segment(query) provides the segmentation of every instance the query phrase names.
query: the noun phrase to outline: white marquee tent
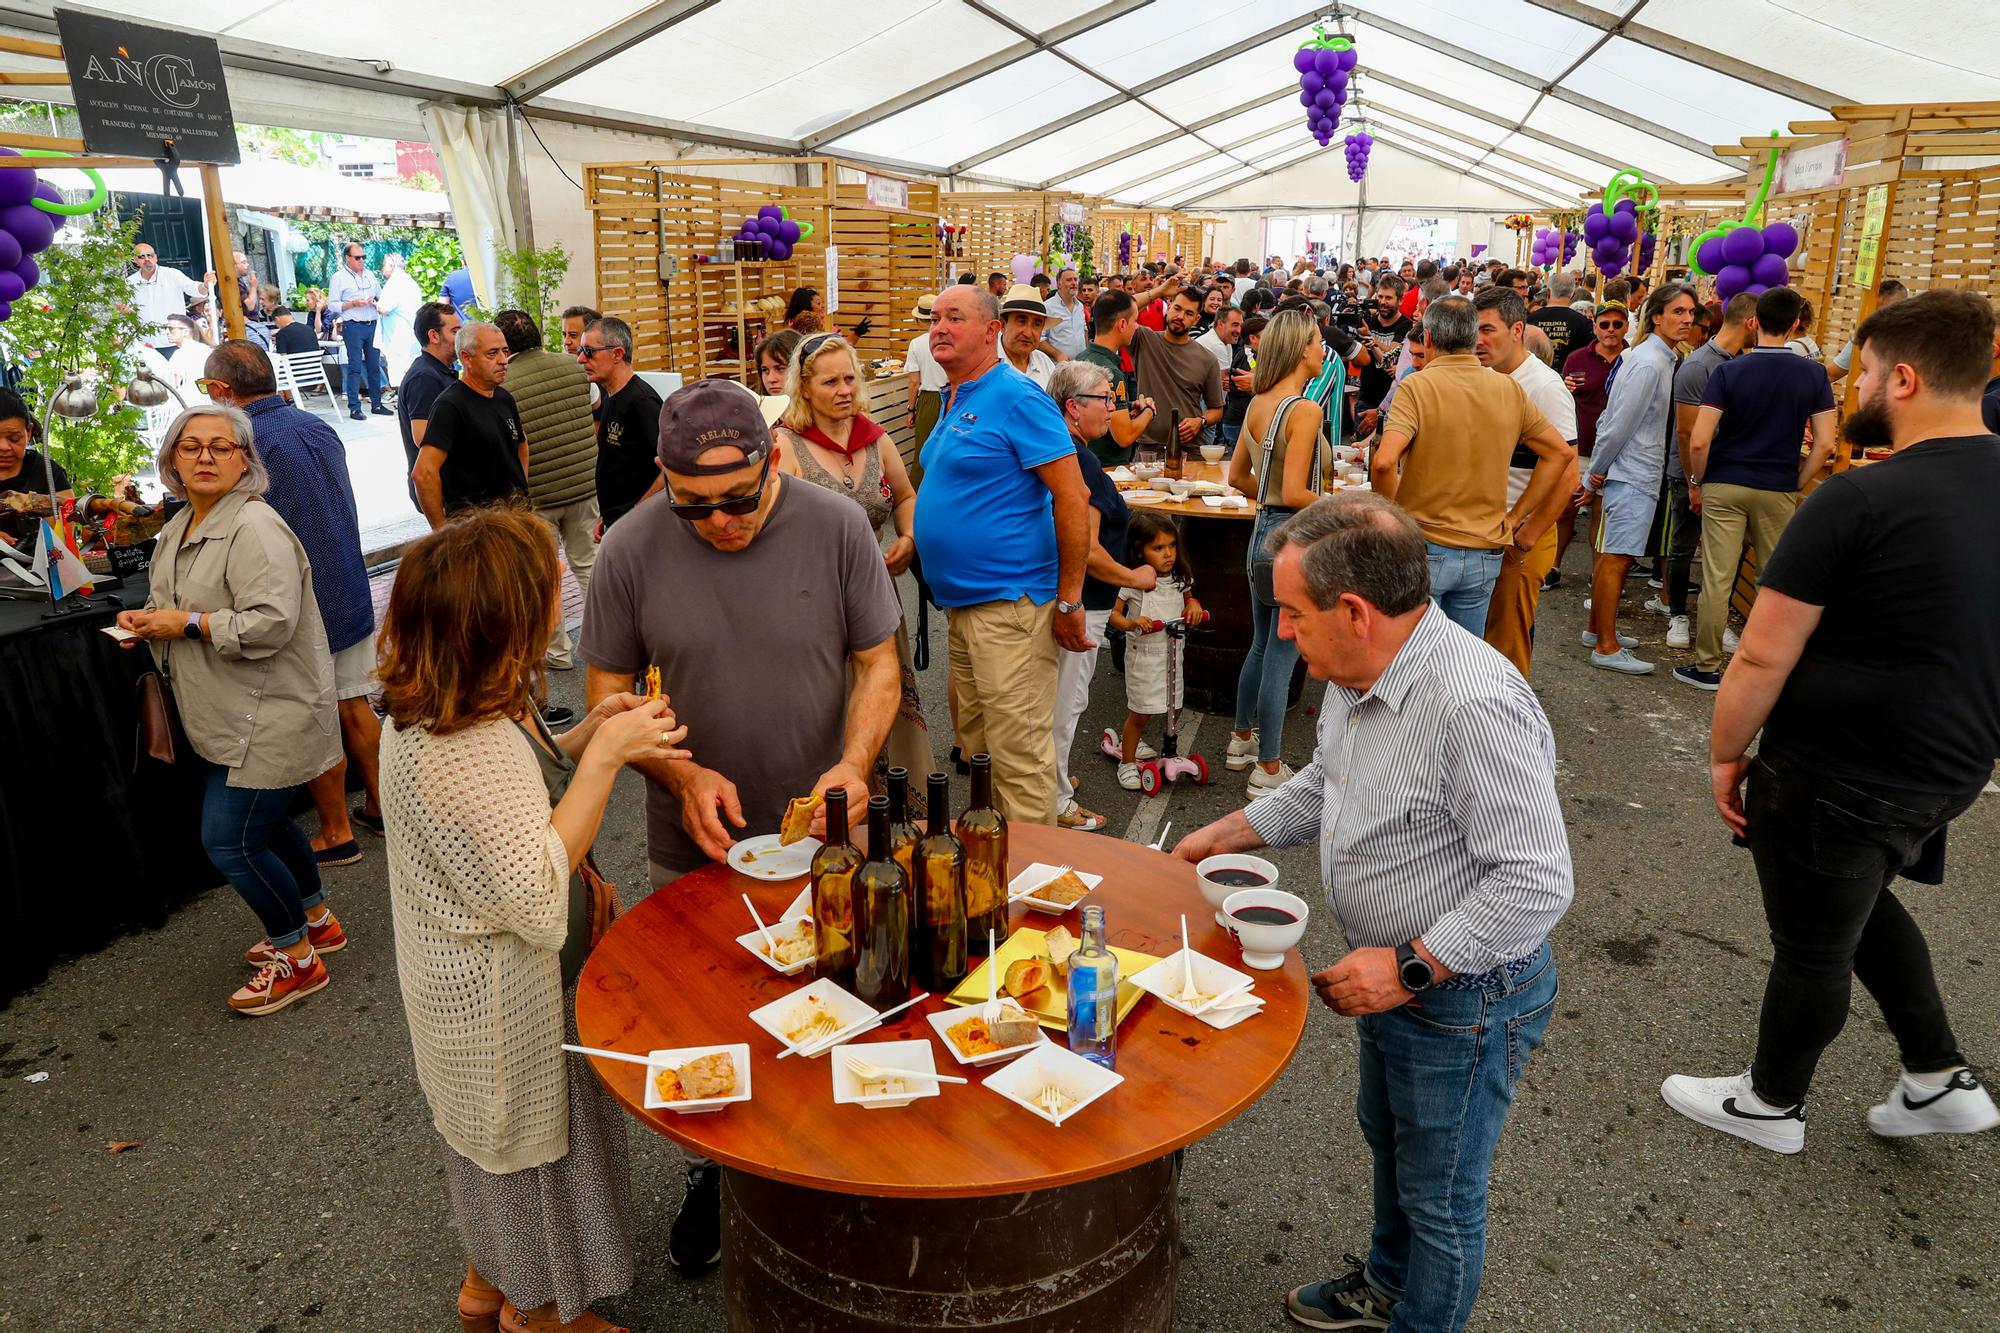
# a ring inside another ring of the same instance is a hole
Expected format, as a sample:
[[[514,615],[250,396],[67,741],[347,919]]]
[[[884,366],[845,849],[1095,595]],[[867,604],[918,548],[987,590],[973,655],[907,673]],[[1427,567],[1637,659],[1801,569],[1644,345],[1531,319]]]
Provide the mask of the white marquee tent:
[[[1989,0],[1725,0],[1351,0],[1311,7],[1300,0],[877,0],[842,7],[817,0],[612,0],[580,7],[525,0],[414,8],[384,0],[117,0],[118,11],[221,38],[239,119],[363,133],[428,134],[444,159],[460,229],[588,242],[575,200],[578,163],[736,149],[765,154],[825,154],[943,178],[950,187],[1072,189],[1142,206],[1262,213],[1368,209],[1488,214],[1564,204],[1628,166],[1659,182],[1700,183],[1737,175],[1741,164],[1710,149],[1848,104],[2000,99],[2000,2]],[[1343,118],[1377,137],[1368,179],[1349,183],[1338,149],[1319,150],[1305,130],[1290,53],[1334,15],[1360,53],[1358,90]],[[46,0],[0,0],[0,22],[33,36],[53,29]]]

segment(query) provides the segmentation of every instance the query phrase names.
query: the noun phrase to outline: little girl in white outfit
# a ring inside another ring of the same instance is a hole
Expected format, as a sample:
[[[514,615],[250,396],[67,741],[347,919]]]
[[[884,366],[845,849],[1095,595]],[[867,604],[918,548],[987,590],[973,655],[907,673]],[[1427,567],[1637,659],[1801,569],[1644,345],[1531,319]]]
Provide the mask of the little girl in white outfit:
[[[1167,622],[1184,619],[1190,627],[1202,623],[1208,616],[1191,594],[1192,580],[1178,556],[1178,532],[1170,518],[1139,509],[1132,514],[1127,531],[1128,561],[1142,560],[1157,572],[1154,589],[1121,588],[1108,623],[1127,634],[1125,674],[1129,710],[1122,732],[1122,753],[1116,776],[1122,788],[1140,790],[1137,752],[1143,730],[1152,717],[1181,706],[1185,672],[1182,656],[1184,640],[1164,633]],[[1173,695],[1168,699],[1169,654],[1173,654]]]

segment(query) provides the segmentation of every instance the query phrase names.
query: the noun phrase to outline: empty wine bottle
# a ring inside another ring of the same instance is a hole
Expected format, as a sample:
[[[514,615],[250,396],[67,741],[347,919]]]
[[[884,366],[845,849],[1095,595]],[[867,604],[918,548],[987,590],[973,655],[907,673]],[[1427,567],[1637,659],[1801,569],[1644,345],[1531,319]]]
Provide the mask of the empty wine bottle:
[[[1006,818],[992,803],[991,755],[980,753],[972,757],[970,803],[959,819],[957,830],[965,855],[965,887],[969,948],[982,951],[989,931],[997,942],[1004,942],[1008,935],[1007,873],[1008,867],[1008,839]]]
[[[864,858],[850,840],[847,813],[847,793],[844,787],[830,787],[825,792],[826,840],[813,859],[811,873],[813,912],[817,933],[817,959],[813,968],[815,977],[827,978],[852,991],[856,961],[854,880]]]
[[[951,831],[948,810],[948,776],[934,771],[928,778],[929,833],[917,843],[913,857],[912,902],[913,912],[912,965],[919,986],[942,995],[958,984],[969,972],[963,846]]]
[[[899,766],[892,766],[887,770],[886,793],[889,804],[888,846],[893,857],[902,868],[907,879],[914,879],[913,851],[922,833],[909,817],[908,770]],[[871,842],[869,852],[872,857],[876,850]]]

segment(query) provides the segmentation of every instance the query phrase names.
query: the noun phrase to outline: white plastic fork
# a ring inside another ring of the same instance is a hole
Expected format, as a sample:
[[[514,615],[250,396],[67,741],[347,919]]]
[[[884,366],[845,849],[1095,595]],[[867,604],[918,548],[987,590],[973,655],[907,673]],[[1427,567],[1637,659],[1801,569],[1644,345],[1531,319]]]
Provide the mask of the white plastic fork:
[[[969,1081],[965,1078],[932,1072],[883,1067],[878,1066],[856,1055],[850,1053],[847,1058],[847,1068],[859,1078],[865,1080],[883,1077],[894,1077],[942,1083],[964,1084]]]

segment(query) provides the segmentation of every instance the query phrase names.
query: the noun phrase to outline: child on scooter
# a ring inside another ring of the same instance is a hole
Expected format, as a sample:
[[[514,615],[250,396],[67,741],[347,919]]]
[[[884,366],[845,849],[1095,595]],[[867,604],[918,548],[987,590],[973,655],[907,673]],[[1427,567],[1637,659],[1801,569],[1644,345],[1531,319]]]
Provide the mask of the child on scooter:
[[[1193,585],[1192,572],[1179,557],[1178,531],[1171,518],[1142,509],[1133,510],[1126,533],[1128,558],[1140,558],[1157,572],[1156,586],[1150,590],[1121,588],[1109,618],[1110,625],[1128,634],[1125,675],[1129,711],[1123,727],[1117,782],[1128,791],[1141,789],[1138,761],[1142,732],[1152,717],[1182,706],[1182,640],[1164,632],[1169,621],[1184,619],[1190,628],[1207,620],[1207,614],[1189,593]],[[1173,690],[1169,699],[1168,654],[1174,655]]]

